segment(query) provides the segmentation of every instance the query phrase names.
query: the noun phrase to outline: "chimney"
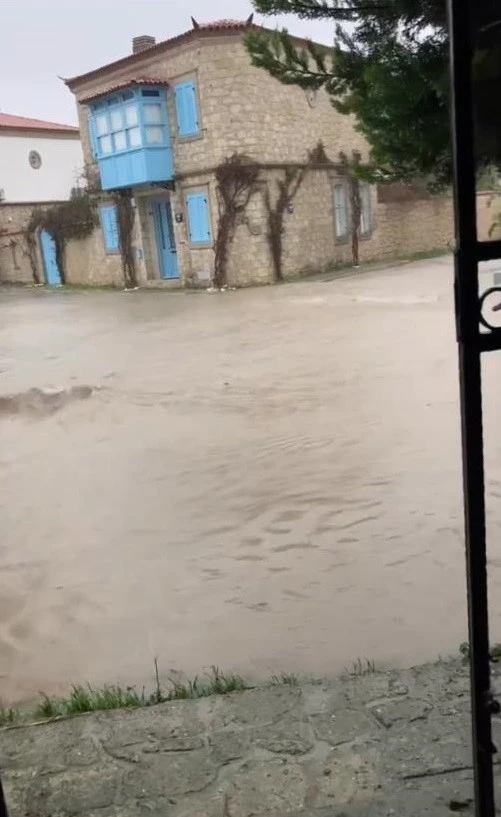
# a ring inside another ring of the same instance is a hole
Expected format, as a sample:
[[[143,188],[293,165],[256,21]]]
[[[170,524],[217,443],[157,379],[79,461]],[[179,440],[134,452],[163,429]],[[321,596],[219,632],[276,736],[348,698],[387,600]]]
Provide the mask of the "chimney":
[[[132,43],[132,53],[135,54],[139,53],[155,45],[156,41],[155,37],[148,35],[139,35],[141,36],[134,37]]]

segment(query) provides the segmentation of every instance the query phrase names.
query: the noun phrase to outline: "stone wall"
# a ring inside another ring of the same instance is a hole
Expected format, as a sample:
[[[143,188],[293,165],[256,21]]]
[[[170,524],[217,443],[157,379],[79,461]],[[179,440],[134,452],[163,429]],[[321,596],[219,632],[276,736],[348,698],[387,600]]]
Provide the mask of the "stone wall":
[[[0,204],[0,283],[35,283],[28,253],[28,248],[24,233],[33,209],[33,205],[14,205]],[[37,268],[43,281],[43,269],[41,257],[38,245],[36,251]]]
[[[69,241],[66,246],[65,257],[65,272],[66,282],[70,284],[123,286],[123,274],[119,254],[105,254],[101,227],[99,223],[92,234],[87,238]],[[12,205],[0,205],[0,283],[34,283],[34,277],[30,262],[26,240],[24,232],[27,226],[34,208],[41,205],[26,204]],[[44,266],[39,243],[36,239],[35,253],[37,270],[40,281],[44,283]],[[139,263],[140,278],[142,269]]]

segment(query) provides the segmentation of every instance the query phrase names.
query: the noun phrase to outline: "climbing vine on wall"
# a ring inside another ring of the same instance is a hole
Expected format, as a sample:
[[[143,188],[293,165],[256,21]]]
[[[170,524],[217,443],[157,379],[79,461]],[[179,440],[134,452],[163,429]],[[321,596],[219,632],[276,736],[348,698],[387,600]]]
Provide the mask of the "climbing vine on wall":
[[[229,250],[229,246],[233,240],[239,215],[243,214],[252,196],[259,189],[259,165],[244,154],[235,153],[224,161],[216,170],[216,186],[219,214],[218,229],[215,244],[215,257],[213,286],[220,289],[227,284],[227,270]]]
[[[267,216],[267,237],[273,263],[275,284],[283,279],[283,241],[285,213],[292,204],[305,179],[306,174],[315,167],[328,165],[332,164],[326,154],[323,144],[319,142],[317,146],[309,152],[307,163],[302,166],[290,166],[284,168],[284,178],[276,180],[277,194],[273,203],[269,184],[264,185],[264,200]]]
[[[339,155],[341,173],[346,177],[348,185],[348,190],[350,210],[350,228],[352,259],[354,267],[359,265],[359,248],[361,225],[362,205],[360,187],[360,175],[362,171],[361,156],[359,152],[353,151],[350,158],[342,150]]]
[[[28,223],[25,233],[30,258],[35,258],[35,237],[37,230],[44,229],[48,231],[54,240],[57,264],[60,271],[62,283],[66,281],[65,266],[65,250],[68,241],[72,239],[82,239],[91,235],[97,223],[97,209],[93,199],[86,190],[79,188],[74,188],[68,201],[46,207],[35,208]]]
[[[117,210],[117,218],[119,234],[119,245],[125,286],[128,290],[138,286],[133,243],[134,215],[134,210],[132,202],[132,191],[128,188],[114,193],[114,200]]]

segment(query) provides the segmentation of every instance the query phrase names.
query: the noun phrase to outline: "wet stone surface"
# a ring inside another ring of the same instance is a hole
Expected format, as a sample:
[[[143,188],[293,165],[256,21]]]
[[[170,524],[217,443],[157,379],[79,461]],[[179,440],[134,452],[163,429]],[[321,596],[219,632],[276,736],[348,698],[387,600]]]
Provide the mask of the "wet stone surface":
[[[70,720],[5,729],[0,734],[2,774],[11,817],[212,817],[378,817],[416,815],[472,814],[472,779],[469,717],[467,711],[467,667],[460,661],[447,661],[408,670],[332,679],[290,687],[267,687],[205,700],[172,703],[141,710],[90,714]],[[501,769],[496,765],[496,784]]]

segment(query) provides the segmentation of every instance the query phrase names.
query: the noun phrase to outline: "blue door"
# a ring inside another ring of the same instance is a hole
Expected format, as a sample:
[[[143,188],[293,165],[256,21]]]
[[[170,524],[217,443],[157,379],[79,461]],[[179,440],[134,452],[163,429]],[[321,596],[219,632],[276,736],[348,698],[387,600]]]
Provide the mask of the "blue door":
[[[56,253],[56,248],[54,240],[50,233],[46,229],[40,231],[40,242],[44,267],[46,283],[50,285],[61,285],[62,282],[61,275],[57,262]]]
[[[164,199],[155,201],[153,207],[156,238],[161,279],[174,279],[179,278],[179,270],[175,240],[171,205],[169,200]]]

